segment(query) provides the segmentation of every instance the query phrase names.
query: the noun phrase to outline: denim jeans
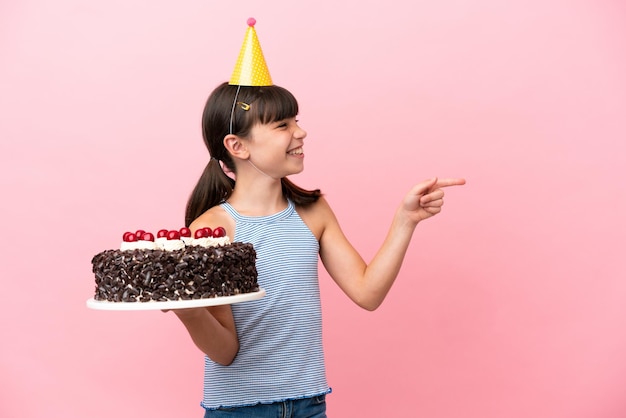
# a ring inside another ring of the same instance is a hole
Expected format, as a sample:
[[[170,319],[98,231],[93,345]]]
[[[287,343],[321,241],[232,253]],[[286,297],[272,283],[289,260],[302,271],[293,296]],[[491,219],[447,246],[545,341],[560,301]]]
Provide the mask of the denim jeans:
[[[222,408],[215,410],[206,410],[203,418],[326,418],[326,410],[325,395],[320,395],[315,397],[277,402],[269,404],[259,404],[251,406],[228,408]]]

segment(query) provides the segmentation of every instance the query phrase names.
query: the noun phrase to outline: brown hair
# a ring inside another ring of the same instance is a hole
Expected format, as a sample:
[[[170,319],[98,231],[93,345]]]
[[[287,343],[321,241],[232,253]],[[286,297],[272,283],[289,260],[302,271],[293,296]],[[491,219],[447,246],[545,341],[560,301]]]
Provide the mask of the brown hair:
[[[189,226],[195,219],[210,208],[229,198],[235,185],[235,180],[226,175],[220,166],[220,160],[227,169],[236,174],[234,162],[223,144],[224,137],[231,133],[243,138],[248,136],[255,123],[269,123],[296,116],[298,112],[298,104],[294,96],[287,90],[278,86],[255,87],[230,85],[224,82],[212,92],[207,101],[202,117],[202,125],[203,139],[211,157],[188,200],[185,216],[185,225]],[[296,185],[285,177],[281,179],[283,194],[297,205],[305,206],[318,200],[321,195],[320,189],[306,190]],[[236,101],[250,105],[249,110],[244,110],[241,105],[233,105],[237,94]]]

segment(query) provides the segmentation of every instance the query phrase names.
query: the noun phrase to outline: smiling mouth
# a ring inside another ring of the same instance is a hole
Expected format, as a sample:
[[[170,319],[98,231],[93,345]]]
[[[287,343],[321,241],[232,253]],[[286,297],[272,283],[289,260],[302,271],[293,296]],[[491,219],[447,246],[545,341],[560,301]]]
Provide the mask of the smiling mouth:
[[[302,155],[303,153],[303,149],[302,147],[298,147],[298,148],[293,149],[287,152],[288,155]]]

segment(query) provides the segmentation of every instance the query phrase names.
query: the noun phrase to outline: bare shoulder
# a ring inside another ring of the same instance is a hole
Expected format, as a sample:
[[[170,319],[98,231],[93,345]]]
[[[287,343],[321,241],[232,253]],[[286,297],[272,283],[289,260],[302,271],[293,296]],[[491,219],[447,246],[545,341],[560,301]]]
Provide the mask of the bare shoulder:
[[[336,222],[336,219],[332,210],[326,199],[322,195],[316,202],[306,206],[297,206],[296,210],[302,219],[319,241],[330,222]]]
[[[214,206],[206,211],[192,222],[190,226],[192,233],[196,230],[200,228],[208,227],[212,229],[221,226],[225,228],[228,236],[233,237],[234,235],[235,223],[231,216],[220,206]]]

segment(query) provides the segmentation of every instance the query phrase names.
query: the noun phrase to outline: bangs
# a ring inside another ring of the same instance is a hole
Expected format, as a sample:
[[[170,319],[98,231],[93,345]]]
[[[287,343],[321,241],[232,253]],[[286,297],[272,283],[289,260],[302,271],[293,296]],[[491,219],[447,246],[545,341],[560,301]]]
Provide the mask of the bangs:
[[[249,134],[251,128],[257,123],[266,124],[298,116],[299,108],[296,98],[286,89],[276,85],[268,86],[235,86],[224,83],[219,90],[219,98],[215,99],[218,104],[210,106],[206,105],[205,110],[210,108],[221,109],[215,119],[220,121],[218,125],[219,133],[218,137],[222,138],[230,133],[245,137]],[[248,105],[248,110],[241,105]],[[212,126],[208,122],[205,126]],[[207,120],[212,119],[207,115]]]
[[[287,90],[278,86],[269,86],[259,89],[257,97],[253,102],[254,116],[257,121],[263,124],[270,123],[297,116],[299,110],[297,101],[293,95]]]

